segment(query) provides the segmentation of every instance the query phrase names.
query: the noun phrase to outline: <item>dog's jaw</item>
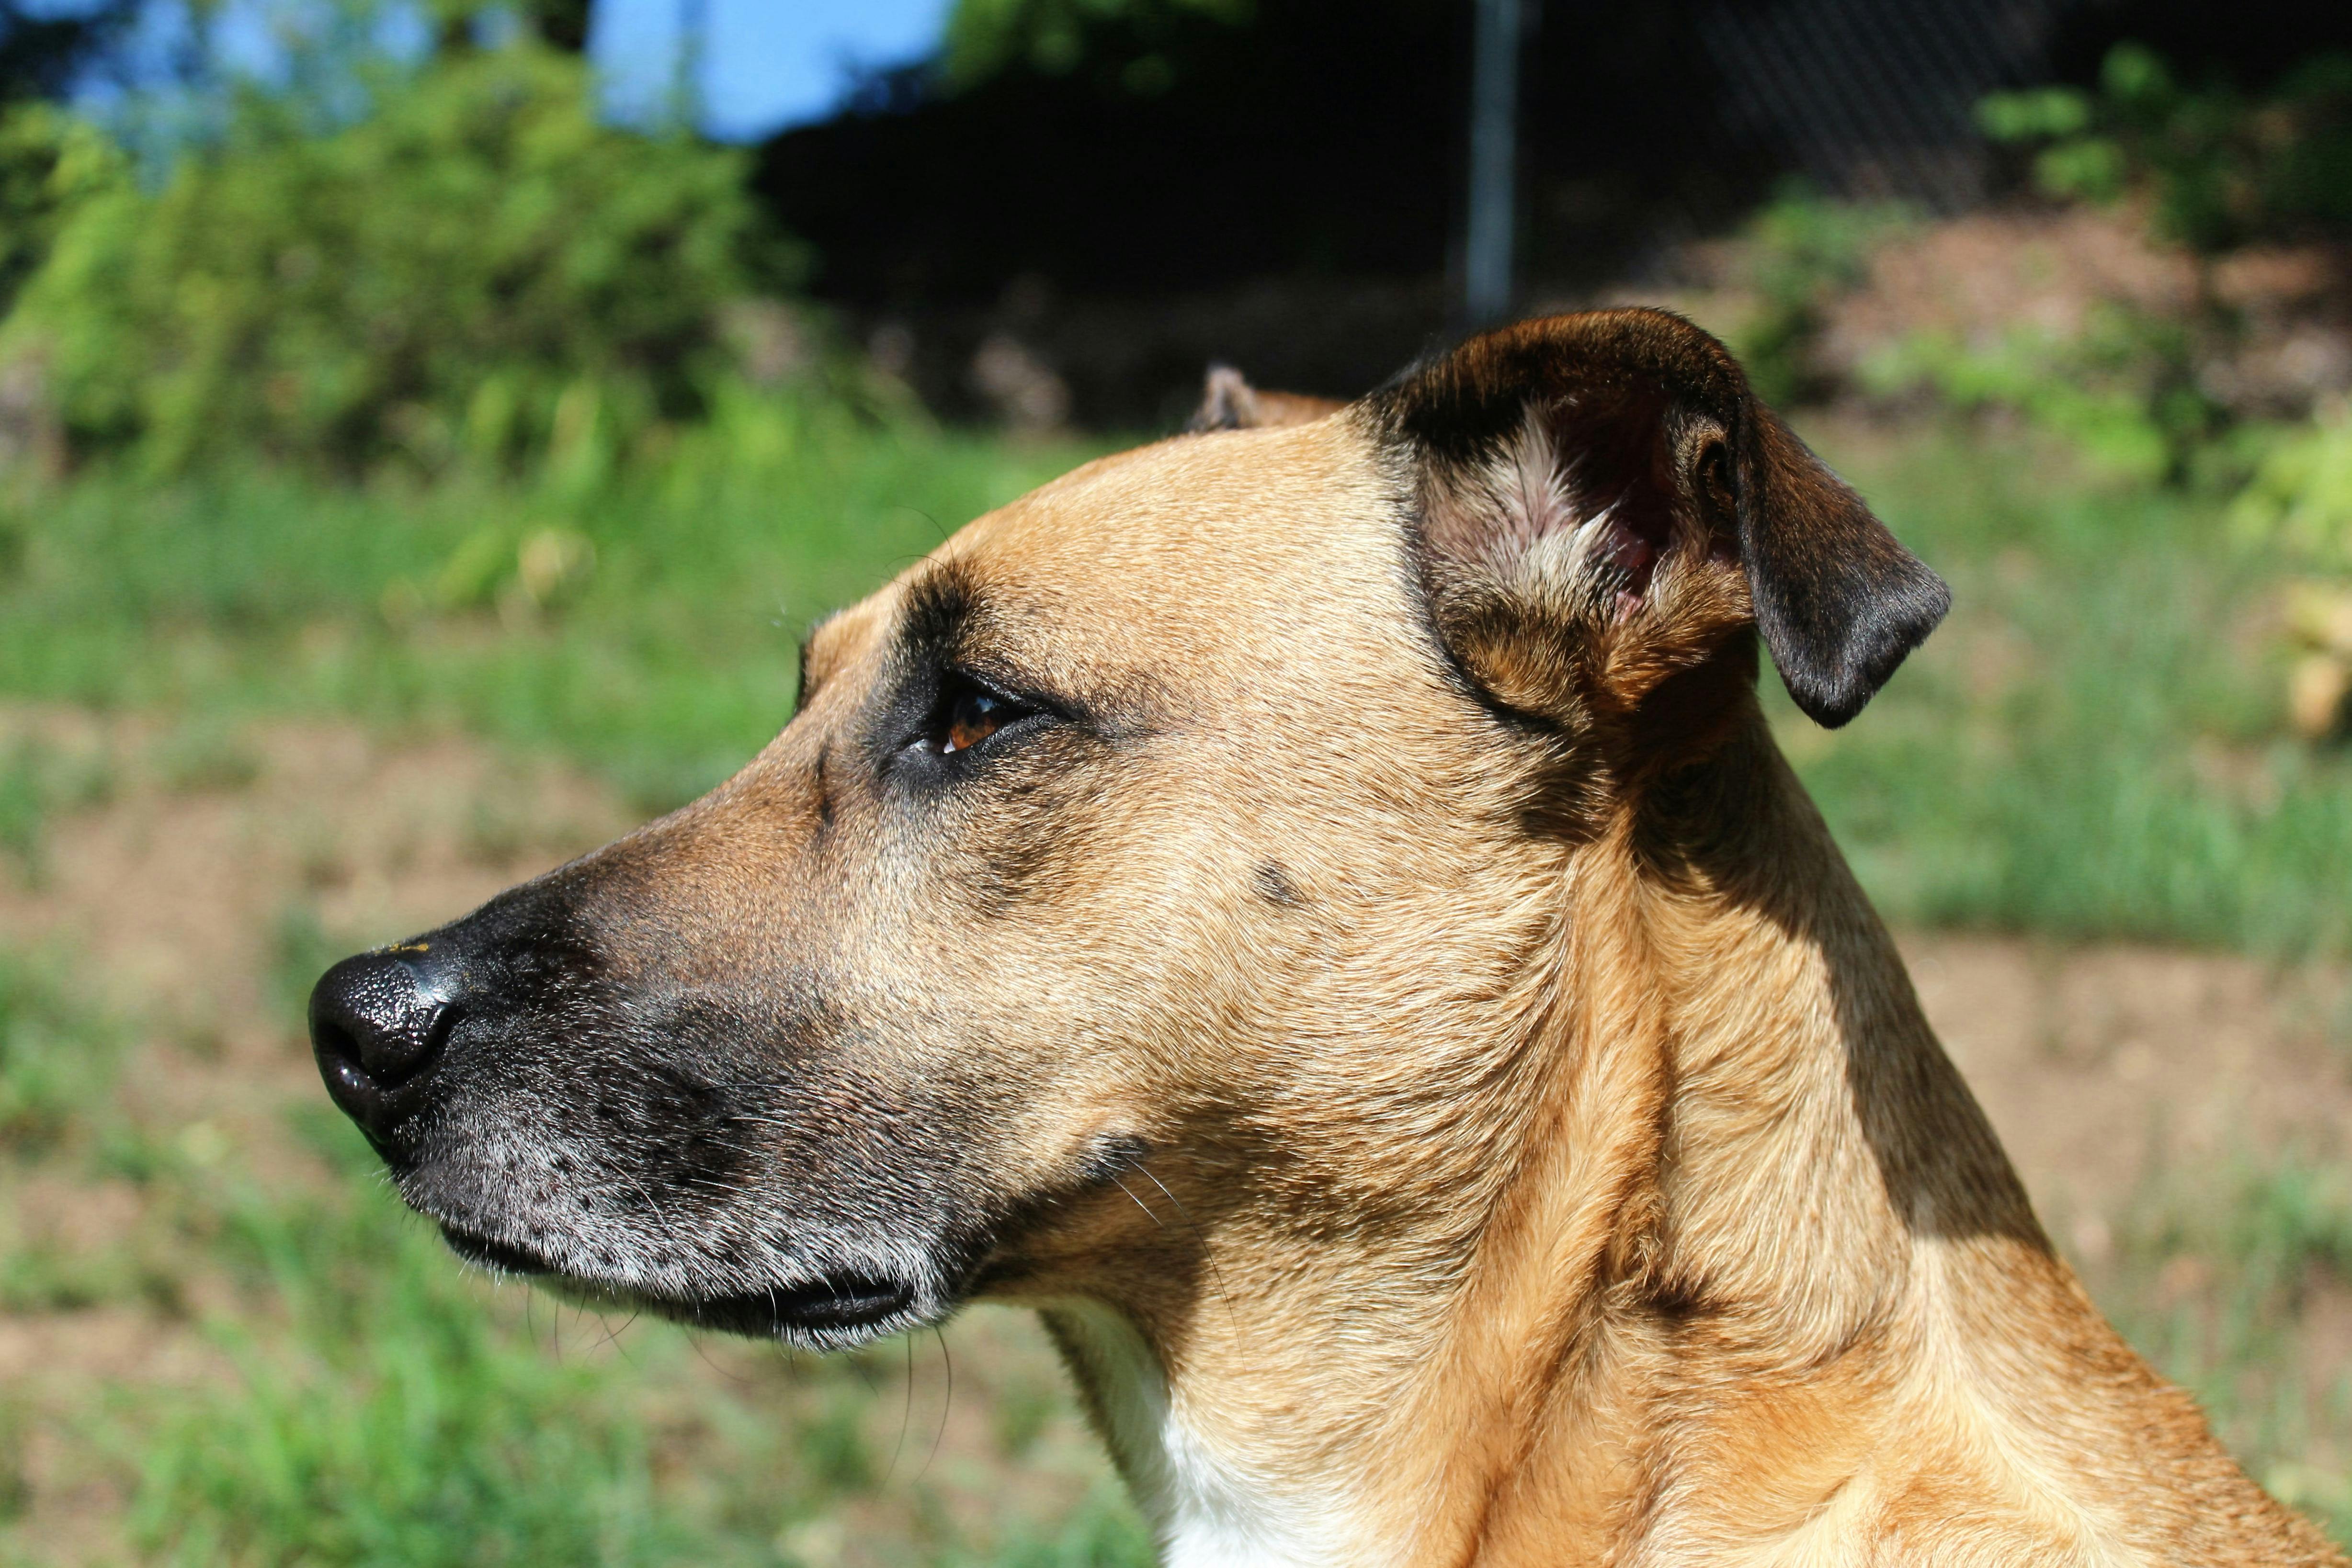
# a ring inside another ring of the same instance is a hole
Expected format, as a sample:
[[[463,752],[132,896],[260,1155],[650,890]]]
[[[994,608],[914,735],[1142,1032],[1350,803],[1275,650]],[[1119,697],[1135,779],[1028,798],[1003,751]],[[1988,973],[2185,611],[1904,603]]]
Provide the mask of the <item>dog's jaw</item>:
[[[1044,1320],[1087,1389],[1094,1416],[1156,1534],[1165,1568],[1330,1568],[1334,1564],[1377,1564],[1393,1560],[1375,1548],[1363,1526],[1363,1509],[1328,1483],[1280,1476],[1207,1433],[1198,1413],[1184,1409],[1181,1390],[1172,1390],[1157,1353],[1125,1313],[1096,1301],[1069,1300],[1040,1308]]]

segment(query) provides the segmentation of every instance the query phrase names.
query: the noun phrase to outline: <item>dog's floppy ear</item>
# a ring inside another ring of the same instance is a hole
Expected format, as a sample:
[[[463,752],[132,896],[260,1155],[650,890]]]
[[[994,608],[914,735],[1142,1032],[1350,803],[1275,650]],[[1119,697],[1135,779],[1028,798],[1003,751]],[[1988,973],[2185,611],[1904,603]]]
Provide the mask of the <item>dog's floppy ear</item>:
[[[1184,426],[1187,433],[1265,428],[1307,423],[1323,418],[1342,406],[1339,401],[1304,394],[1261,391],[1250,385],[1240,371],[1228,364],[1213,364],[1206,374],[1202,402]]]
[[[1415,486],[1423,568],[1439,627],[1457,658],[1502,701],[1538,709],[1634,706],[1675,672],[1706,663],[1748,624],[1759,628],[1797,705],[1829,727],[1851,720],[1947,612],[1949,591],[1749,389],[1743,372],[1719,342],[1685,319],[1661,310],[1622,309],[1544,319],[1486,334],[1406,374],[1367,402],[1378,431],[1406,460]]]

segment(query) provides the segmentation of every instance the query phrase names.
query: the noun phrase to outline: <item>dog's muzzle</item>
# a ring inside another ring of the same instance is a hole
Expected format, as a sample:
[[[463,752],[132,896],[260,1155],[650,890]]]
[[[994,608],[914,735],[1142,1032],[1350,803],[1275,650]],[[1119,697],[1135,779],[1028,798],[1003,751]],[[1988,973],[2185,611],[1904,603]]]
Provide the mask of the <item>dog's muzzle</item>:
[[[331,1097],[362,1129],[381,1153],[398,1163],[395,1130],[411,1124],[429,1092],[430,1079],[463,1007],[457,978],[424,956],[383,949],[345,959],[326,971],[309,999],[309,1026],[316,1060]]]

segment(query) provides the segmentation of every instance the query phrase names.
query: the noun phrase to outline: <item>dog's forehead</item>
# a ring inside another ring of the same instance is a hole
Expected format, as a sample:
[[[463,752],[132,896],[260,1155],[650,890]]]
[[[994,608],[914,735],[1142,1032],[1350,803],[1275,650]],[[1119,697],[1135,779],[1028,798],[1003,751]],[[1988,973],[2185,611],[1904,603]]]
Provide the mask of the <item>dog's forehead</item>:
[[[1277,641],[1318,640],[1382,618],[1369,612],[1406,591],[1398,497],[1371,444],[1351,422],[1342,417],[1303,427],[1185,436],[1096,461],[967,526],[937,551],[930,567],[949,569],[987,601],[997,622],[1056,643],[1080,639],[1107,657],[1158,661],[1180,652],[1189,660],[1213,660],[1219,649],[1246,652]]]

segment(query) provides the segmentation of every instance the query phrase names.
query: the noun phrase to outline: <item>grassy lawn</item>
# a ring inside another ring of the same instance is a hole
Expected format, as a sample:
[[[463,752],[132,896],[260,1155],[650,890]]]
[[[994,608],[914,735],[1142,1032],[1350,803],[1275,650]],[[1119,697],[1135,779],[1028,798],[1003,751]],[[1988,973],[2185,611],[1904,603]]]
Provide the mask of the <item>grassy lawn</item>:
[[[1783,740],[1882,908],[1899,922],[2217,946],[2284,957],[2352,948],[2352,752],[2315,750],[2291,736],[2284,718],[2284,658],[2275,627],[2283,585],[2275,565],[2231,543],[2217,501],[2087,480],[2058,452],[1955,429],[1898,434],[1832,427],[1819,442],[1906,540],[1952,581],[1954,615],[1853,727],[1832,736],[1784,711]]]
[[[166,712],[223,727],[253,714],[343,714],[394,727],[467,729],[515,747],[559,752],[605,773],[649,808],[679,804],[730,773],[790,716],[800,635],[817,615],[862,595],[964,522],[1093,455],[1076,446],[1018,447],[978,437],[876,428],[829,406],[750,410],[653,474],[593,486],[330,489],[267,473],[164,487],[104,476],[19,502],[0,517],[0,695]],[[532,549],[557,565],[533,577]]]
[[[80,1476],[127,1509],[121,1541],[142,1560],[189,1564],[747,1563],[1130,1564],[1150,1560],[1134,1519],[1088,1460],[1051,1374],[989,1323],[829,1363],[787,1362],[640,1323],[621,1336],[465,1274],[383,1192],[356,1136],[321,1107],[292,1100],[251,1137],[142,1108],[141,1076],[208,1049],[156,1008],[94,998],[78,955],[0,952],[0,1187],[127,1195],[139,1218],[99,1249],[58,1248],[28,1227],[0,1230],[0,1322],[127,1312],[188,1326],[192,1372],[117,1386],[63,1424],[0,1386],[0,1563],[47,1561],[56,1548],[23,1530],[33,1474]],[[588,769],[636,811],[674,805],[726,775],[788,716],[800,632],[970,518],[1089,455],[915,429],[881,430],[817,408],[741,412],[655,475],[587,486],[328,489],[266,474],[163,486],[99,474],[0,510],[0,702],[46,711],[138,716],[159,737],[135,760],[25,732],[0,743],[0,875],[37,898],[65,823],[133,786],[233,794],[260,768],[251,726],[357,723],[404,746],[457,733]],[[2212,502],[2093,484],[2050,451],[1962,430],[1829,426],[1818,442],[1956,588],[1956,617],[1851,730],[1830,736],[1785,713],[1785,740],[1881,904],[1902,923],[2176,943],[2339,963],[2352,945],[2352,760],[2286,738],[2269,622],[2280,583],[2225,540]],[[2272,1150],[2220,1171],[2182,1171],[2111,1217],[2114,1244],[2085,1273],[2128,1334],[2208,1400],[2227,1439],[2293,1500],[2352,1527],[2352,1408],[2342,1375],[2302,1372],[2320,1308],[2352,1301],[2352,1198],[2336,1165]],[[281,919],[263,1004],[290,1052],[299,992],[335,942],[395,933],[325,928],[304,904]],[[1064,1485],[1035,1510],[981,1520],[952,1498],[1059,1465]]]

